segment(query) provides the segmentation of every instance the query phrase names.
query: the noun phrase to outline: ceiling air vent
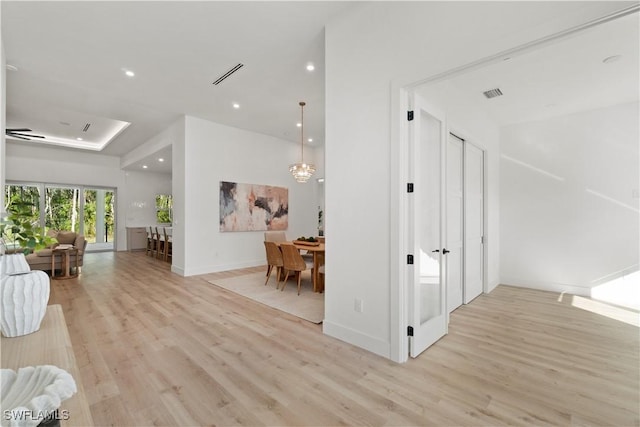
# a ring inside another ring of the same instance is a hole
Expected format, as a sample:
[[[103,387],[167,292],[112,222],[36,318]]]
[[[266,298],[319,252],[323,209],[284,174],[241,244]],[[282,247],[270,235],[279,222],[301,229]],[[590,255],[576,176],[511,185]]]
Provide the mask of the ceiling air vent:
[[[502,91],[498,88],[494,88],[496,89],[493,89],[483,92],[484,96],[488,99],[494,98],[503,95]]]
[[[86,123],[83,129],[83,132],[87,132],[89,128],[91,125],[90,123]]]
[[[229,77],[234,73],[244,66],[242,63],[239,63],[233,67],[222,75],[216,80],[213,83],[213,85],[218,85],[223,81]]]

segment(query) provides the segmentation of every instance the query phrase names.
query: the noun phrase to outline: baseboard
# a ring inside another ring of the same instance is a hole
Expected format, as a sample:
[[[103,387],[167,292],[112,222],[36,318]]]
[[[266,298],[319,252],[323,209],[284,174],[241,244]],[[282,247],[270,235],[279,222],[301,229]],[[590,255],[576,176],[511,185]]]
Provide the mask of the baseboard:
[[[184,277],[185,276],[183,268],[173,265],[172,264],[171,269],[172,272]]]
[[[183,276],[189,276],[207,274],[244,268],[261,266],[266,265],[265,259],[255,260],[245,261],[234,263],[214,265],[202,266],[194,267],[196,268],[183,269]]]
[[[386,358],[390,358],[390,343],[343,326],[326,320],[323,321],[323,333],[329,336],[351,344]]]
[[[506,277],[501,279],[501,284],[517,287],[527,288],[560,293],[568,293],[574,295],[589,297],[591,294],[591,287],[557,283],[553,282],[538,282]]]

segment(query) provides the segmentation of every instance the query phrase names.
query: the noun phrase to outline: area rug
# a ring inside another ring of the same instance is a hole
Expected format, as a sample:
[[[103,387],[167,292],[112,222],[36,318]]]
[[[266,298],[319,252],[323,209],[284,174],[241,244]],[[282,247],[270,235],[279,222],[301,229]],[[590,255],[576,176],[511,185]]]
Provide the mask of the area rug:
[[[266,271],[231,278],[206,280],[210,283],[268,306],[317,324],[322,323],[324,316],[324,294],[313,292],[311,278],[309,272],[303,273],[300,296],[297,293],[297,285],[293,279],[289,279],[284,291],[276,290],[276,281],[275,272],[273,272],[268,284],[264,285]]]

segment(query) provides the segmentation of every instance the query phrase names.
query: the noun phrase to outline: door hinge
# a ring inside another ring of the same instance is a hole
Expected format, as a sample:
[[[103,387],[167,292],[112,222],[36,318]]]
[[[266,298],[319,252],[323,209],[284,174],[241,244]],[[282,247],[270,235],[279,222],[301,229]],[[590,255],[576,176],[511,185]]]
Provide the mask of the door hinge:
[[[407,183],[407,193],[413,193],[414,191],[414,184],[412,183]]]
[[[414,331],[412,326],[408,326],[407,329],[407,335],[412,337],[413,335],[414,337]]]
[[[414,111],[408,111],[407,114],[407,119],[408,121],[412,121],[414,118]]]
[[[414,264],[414,256],[412,254],[408,254],[407,257],[407,264],[412,265]]]
[[[481,244],[484,244],[484,236],[481,236]]]

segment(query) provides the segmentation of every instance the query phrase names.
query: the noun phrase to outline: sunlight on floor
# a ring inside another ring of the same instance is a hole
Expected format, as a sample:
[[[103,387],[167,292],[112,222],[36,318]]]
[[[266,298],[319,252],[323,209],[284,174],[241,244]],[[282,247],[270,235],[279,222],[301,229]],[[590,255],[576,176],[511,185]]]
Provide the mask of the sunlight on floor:
[[[636,310],[640,310],[640,270],[626,275],[602,284],[591,289],[591,296],[593,299],[630,308]]]
[[[572,302],[572,306],[623,322],[640,328],[640,313],[637,311],[617,306],[587,298],[578,296],[573,296]]]

